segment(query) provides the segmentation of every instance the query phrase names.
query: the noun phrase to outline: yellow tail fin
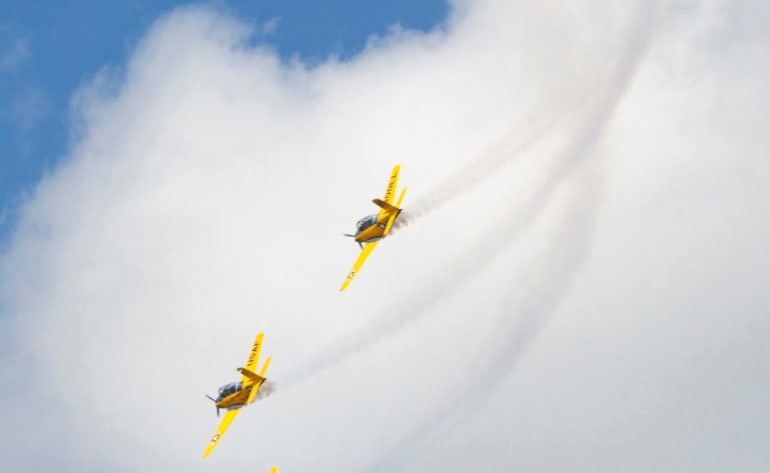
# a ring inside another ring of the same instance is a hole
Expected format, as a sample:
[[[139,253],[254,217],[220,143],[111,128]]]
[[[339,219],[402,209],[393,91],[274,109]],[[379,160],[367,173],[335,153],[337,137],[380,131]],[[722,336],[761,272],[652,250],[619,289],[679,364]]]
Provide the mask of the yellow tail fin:
[[[395,209],[394,213],[389,219],[386,227],[384,230],[383,236],[387,236],[391,229],[391,228],[397,217],[398,217],[402,210],[399,208],[404,197],[406,190],[406,186],[402,191],[397,202],[396,207],[389,206]]]
[[[407,191],[407,187],[404,187],[402,190],[396,205],[397,208],[401,208],[401,204],[405,195],[406,191]]]
[[[271,360],[271,356],[268,356],[259,375],[264,378],[270,362]]]

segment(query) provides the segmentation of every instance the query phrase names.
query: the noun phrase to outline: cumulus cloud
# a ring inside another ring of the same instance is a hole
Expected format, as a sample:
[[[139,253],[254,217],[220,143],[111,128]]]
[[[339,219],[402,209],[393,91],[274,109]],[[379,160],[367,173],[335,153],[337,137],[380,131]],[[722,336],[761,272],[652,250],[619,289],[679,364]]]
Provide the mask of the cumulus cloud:
[[[666,2],[634,4],[487,1],[454,3],[448,21],[431,33],[395,29],[349,61],[330,60],[310,67],[297,60],[282,63],[270,47],[252,44],[256,29],[212,8],[181,8],[158,20],[118,75],[106,70],[76,95],[78,139],[65,162],[40,182],[1,261],[3,415],[13,431],[1,451],[11,469],[170,471],[281,466],[284,471],[359,471],[376,463],[382,471],[638,470],[721,471],[728,465],[747,472],[766,469],[768,358],[767,266],[767,152],[766,32],[745,13],[760,3]],[[263,353],[274,355],[269,374],[276,392],[245,410],[209,459],[198,459],[217,422],[205,394],[234,379],[256,331],[266,331]],[[401,162],[409,224],[380,245],[347,292],[336,290],[359,249],[342,236],[382,192],[389,169]]]

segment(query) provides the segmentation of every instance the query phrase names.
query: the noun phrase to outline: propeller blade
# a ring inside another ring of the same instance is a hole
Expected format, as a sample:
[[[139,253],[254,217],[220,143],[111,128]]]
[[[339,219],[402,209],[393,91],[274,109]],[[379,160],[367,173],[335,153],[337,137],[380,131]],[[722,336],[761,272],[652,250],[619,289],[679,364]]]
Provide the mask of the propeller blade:
[[[217,400],[213,398],[207,394],[205,396],[216,404]],[[217,417],[219,417],[220,414],[219,413],[220,409],[217,405],[216,409],[217,413]]]

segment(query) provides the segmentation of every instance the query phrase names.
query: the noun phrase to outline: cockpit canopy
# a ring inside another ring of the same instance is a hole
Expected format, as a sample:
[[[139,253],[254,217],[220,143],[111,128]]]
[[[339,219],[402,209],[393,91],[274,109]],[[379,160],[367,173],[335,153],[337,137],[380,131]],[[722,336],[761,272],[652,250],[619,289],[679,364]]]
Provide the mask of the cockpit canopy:
[[[225,398],[230,395],[235,393],[241,390],[242,386],[242,382],[234,382],[225,385],[219,388],[218,397],[217,402]]]
[[[378,214],[373,214],[360,219],[356,223],[357,230],[357,234],[359,234],[376,223]]]

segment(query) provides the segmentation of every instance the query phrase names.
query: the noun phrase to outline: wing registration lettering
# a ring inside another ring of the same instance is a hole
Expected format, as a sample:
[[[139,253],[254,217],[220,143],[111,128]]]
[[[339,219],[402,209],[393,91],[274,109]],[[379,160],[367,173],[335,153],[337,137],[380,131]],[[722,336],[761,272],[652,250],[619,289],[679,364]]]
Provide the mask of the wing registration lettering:
[[[393,169],[387,185],[385,194],[383,200],[389,204],[392,204],[393,202],[396,190],[400,171],[400,165],[395,165]]]
[[[262,344],[264,333],[259,333],[256,337],[253,346],[251,350],[245,367],[247,371],[253,372],[257,372],[257,366]],[[246,377],[245,374],[242,378],[242,381],[246,381]]]

